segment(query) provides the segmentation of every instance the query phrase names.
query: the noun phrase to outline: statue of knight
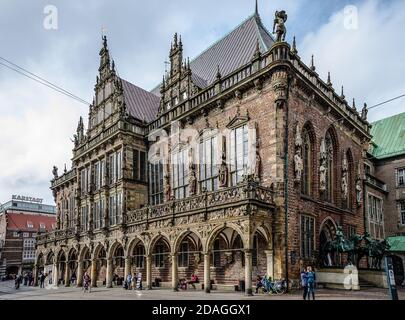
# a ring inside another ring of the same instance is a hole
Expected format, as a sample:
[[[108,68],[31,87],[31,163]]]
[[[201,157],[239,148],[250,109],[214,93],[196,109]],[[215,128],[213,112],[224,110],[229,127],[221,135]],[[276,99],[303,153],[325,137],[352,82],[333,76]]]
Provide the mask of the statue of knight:
[[[284,10],[280,11],[275,11],[275,16],[273,28],[273,34],[277,34],[276,42],[278,42],[285,41],[286,33],[287,33],[285,25],[288,16]]]

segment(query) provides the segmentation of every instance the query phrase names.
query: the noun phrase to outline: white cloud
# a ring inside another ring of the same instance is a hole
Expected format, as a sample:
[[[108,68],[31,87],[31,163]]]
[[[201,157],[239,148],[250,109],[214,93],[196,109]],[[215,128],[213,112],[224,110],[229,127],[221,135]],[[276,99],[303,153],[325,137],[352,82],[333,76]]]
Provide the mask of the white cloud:
[[[358,30],[345,29],[345,17],[343,9],[332,15],[327,23],[314,32],[307,35],[299,45],[300,54],[305,61],[309,63],[311,54],[315,54],[315,63],[319,74],[325,79],[330,70],[335,89],[340,93],[340,87],[344,84],[347,100],[351,102],[352,97],[356,97],[356,105],[358,109],[366,102],[370,106],[405,93],[404,79],[405,69],[405,64],[402,58],[405,48],[405,43],[399,34],[403,28],[403,21],[405,21],[405,1],[386,1],[368,0],[358,6]],[[405,111],[405,98],[370,111],[368,120],[373,121]]]

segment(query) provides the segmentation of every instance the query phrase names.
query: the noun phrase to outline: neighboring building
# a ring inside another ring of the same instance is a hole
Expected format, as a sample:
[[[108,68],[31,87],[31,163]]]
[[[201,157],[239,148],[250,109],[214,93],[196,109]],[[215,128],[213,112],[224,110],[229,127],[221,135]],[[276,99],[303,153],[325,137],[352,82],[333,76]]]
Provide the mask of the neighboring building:
[[[0,276],[7,274],[16,274],[27,271],[33,271],[35,259],[36,240],[36,236],[42,233],[50,232],[56,228],[56,223],[55,206],[42,204],[42,199],[25,198],[17,196],[13,196],[13,200],[10,201],[1,206],[0,211]]]
[[[405,113],[399,114],[373,123],[371,132],[373,139],[369,153],[369,159],[366,163],[366,182],[368,186],[366,192],[367,196],[366,217],[368,218],[367,229],[373,237],[382,238],[390,237],[390,241],[396,244],[392,252],[395,257],[396,272],[400,272],[403,280],[404,276],[405,259],[405,252],[400,253],[400,248],[404,248],[403,243],[403,236],[405,236]],[[395,236],[399,236],[398,241],[395,241]]]
[[[321,265],[330,264],[322,250],[326,242],[333,239],[339,225],[347,235],[364,232],[363,198],[364,157],[371,139],[366,109],[360,115],[354,105],[348,105],[343,93],[336,94],[330,77],[324,82],[316,72],[314,61],[308,67],[300,58],[295,45],[274,39],[257,12],[192,61],[183,58],[183,42],[176,34],[170,49],[170,69],[160,86],[148,92],[118,77],[114,62],[110,60],[107,39],[103,38],[94,102],[90,107],[88,129],[84,132],[83,119],[79,120],[73,153],[72,169],[59,177],[55,167],[52,188],[57,206],[57,231],[38,237],[37,270],[52,266],[54,281],[64,279],[66,286],[72,273],[77,273],[79,286],[85,269],[91,273],[93,284],[102,283],[112,287],[112,273],[124,276],[130,272],[142,272],[147,288],[159,279],[166,285],[176,288],[179,277],[189,278],[193,271],[197,273],[208,292],[211,284],[232,286],[244,279],[248,295],[252,290],[252,280],[259,274],[267,274],[274,279],[286,278],[298,284],[300,268],[307,263]]]

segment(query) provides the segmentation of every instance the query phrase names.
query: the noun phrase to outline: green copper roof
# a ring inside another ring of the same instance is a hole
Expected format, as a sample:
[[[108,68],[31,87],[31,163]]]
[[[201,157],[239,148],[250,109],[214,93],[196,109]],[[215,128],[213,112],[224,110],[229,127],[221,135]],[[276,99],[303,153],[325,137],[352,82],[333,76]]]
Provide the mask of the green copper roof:
[[[371,133],[373,137],[373,143],[374,145],[371,152],[374,157],[378,159],[382,159],[396,156],[400,155],[405,154],[405,113],[402,113],[395,116],[378,121],[372,124]]]
[[[389,251],[392,252],[405,252],[405,236],[399,236],[397,237],[389,237],[387,240],[390,245],[391,246]]]

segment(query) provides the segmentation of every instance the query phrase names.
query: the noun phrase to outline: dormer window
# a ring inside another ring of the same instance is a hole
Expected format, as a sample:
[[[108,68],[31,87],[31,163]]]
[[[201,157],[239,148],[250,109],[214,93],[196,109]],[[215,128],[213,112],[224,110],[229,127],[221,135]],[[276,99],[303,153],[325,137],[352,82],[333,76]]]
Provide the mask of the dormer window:
[[[33,229],[33,222],[31,221],[27,221],[27,228],[31,229],[32,227]]]
[[[40,225],[40,229],[43,229],[41,230],[45,229],[45,224],[41,222]]]

